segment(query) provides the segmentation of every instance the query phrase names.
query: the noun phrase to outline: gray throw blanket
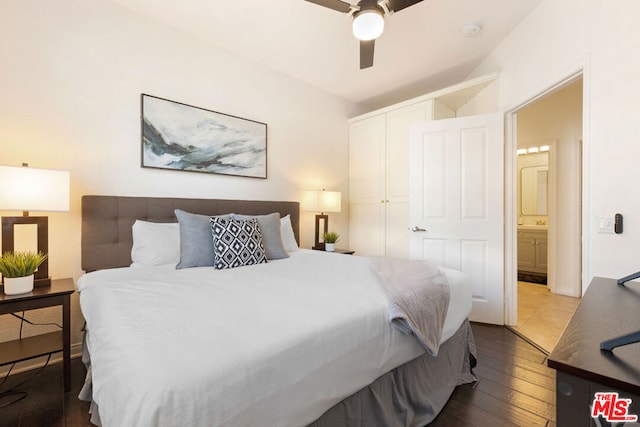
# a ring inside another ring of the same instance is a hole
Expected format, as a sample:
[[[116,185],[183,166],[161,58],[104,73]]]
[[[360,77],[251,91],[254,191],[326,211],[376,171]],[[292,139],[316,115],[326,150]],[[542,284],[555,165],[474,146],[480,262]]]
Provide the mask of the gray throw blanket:
[[[417,260],[409,260],[380,257],[370,257],[369,261],[372,269],[378,277],[389,299],[388,314],[390,323],[405,334],[413,333],[424,348],[433,356],[437,356],[450,297],[448,281],[445,275],[436,267],[425,261]]]

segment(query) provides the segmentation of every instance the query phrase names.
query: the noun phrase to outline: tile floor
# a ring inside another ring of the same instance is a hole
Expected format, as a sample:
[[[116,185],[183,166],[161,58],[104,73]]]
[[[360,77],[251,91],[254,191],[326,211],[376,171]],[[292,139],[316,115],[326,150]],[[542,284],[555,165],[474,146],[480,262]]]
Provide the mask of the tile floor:
[[[518,325],[512,328],[549,353],[553,350],[557,341],[566,327],[581,299],[553,294],[549,292],[546,285],[523,282],[518,282]]]

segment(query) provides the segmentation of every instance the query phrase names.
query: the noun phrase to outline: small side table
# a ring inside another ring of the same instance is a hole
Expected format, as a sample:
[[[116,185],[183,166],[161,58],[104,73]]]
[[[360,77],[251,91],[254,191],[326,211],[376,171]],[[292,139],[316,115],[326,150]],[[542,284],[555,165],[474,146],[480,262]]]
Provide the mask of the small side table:
[[[356,252],[352,250],[337,249],[337,248],[332,252],[334,253],[343,254],[352,255]],[[321,247],[312,247],[313,250],[318,250],[325,251],[325,249]]]
[[[356,252],[352,250],[336,249],[335,248],[334,253],[343,254],[352,255]]]
[[[63,367],[64,389],[67,393],[71,388],[71,346],[70,297],[75,291],[75,286],[73,280],[69,278],[52,280],[50,287],[35,287],[32,292],[16,295],[7,295],[0,292],[0,315],[54,306],[61,306],[63,316],[62,331],[53,332],[6,342],[0,343],[0,366],[1,366],[63,351]]]

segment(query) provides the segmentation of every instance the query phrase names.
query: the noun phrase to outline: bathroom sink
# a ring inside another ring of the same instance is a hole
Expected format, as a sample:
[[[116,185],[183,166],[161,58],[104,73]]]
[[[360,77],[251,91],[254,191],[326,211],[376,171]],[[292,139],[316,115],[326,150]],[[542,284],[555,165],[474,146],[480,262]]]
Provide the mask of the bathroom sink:
[[[547,226],[548,227],[545,223],[545,225],[519,225],[517,226],[518,230],[547,230]]]

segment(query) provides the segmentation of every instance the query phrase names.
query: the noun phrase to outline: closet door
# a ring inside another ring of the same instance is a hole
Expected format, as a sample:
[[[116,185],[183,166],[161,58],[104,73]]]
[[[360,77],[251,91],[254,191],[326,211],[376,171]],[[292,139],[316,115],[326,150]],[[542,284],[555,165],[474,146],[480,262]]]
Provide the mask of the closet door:
[[[408,259],[410,246],[409,233],[409,186],[410,144],[410,128],[412,124],[425,122],[432,119],[433,113],[433,100],[428,100],[394,110],[386,113],[386,182],[385,213],[386,219],[385,252],[387,256]]]
[[[352,202],[350,206],[350,224],[349,249],[356,251],[356,255],[369,256],[385,256],[385,207],[383,203],[372,203]]]
[[[349,149],[350,161],[350,195],[349,248],[356,251],[357,255],[370,256],[385,256],[385,162],[385,136],[386,122],[385,115],[380,115],[352,123],[350,127],[350,145]]]
[[[397,202],[389,201],[385,206],[386,235],[385,236],[385,255],[391,257],[408,259],[410,246],[408,225],[409,217],[409,202]]]

